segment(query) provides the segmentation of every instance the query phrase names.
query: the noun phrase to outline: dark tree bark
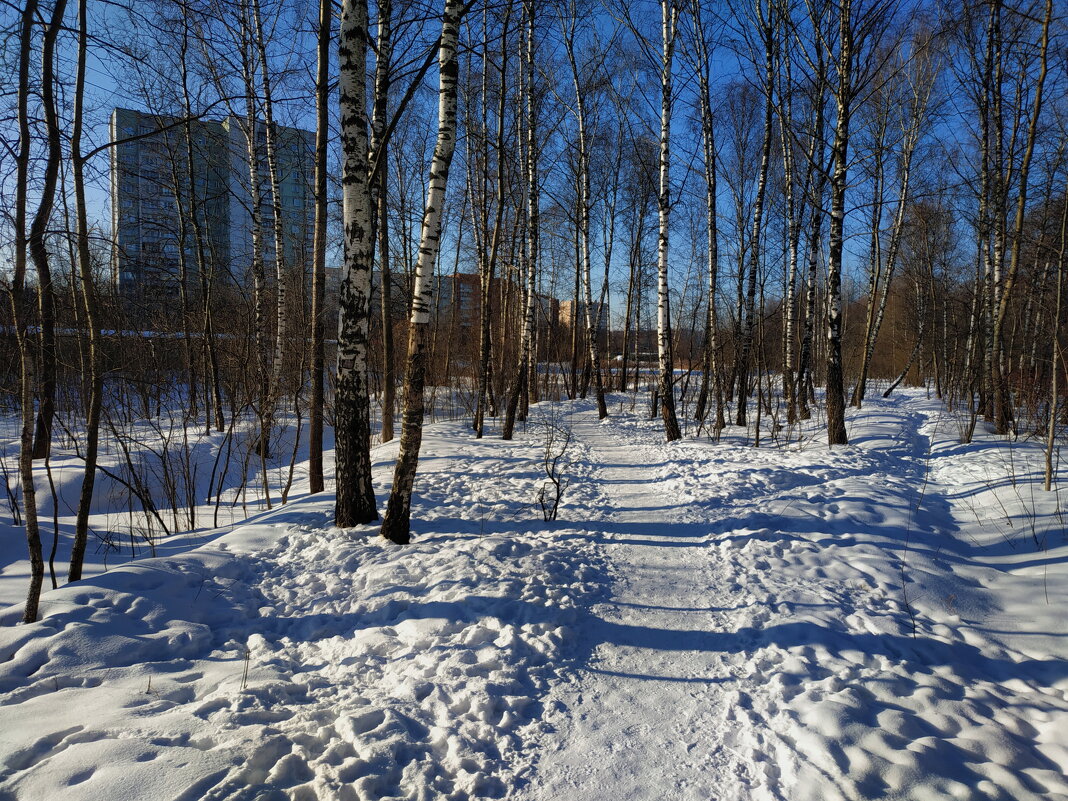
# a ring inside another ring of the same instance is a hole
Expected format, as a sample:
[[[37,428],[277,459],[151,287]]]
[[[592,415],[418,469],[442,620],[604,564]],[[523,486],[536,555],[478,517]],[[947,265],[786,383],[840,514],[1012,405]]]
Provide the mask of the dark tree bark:
[[[315,209],[313,241],[312,295],[311,308],[311,384],[309,408],[309,493],[314,494],[324,491],[323,450],[325,387],[325,333],[324,328],[325,278],[327,237],[327,159],[329,136],[329,89],[330,73],[329,54],[332,26],[332,0],[320,0],[317,42],[315,172],[314,177]]]
[[[20,22],[17,113],[20,134],[16,165],[15,233],[14,270],[9,291],[14,331],[19,355],[19,394],[21,417],[19,461],[19,471],[23,505],[23,514],[31,572],[22,622],[33,622],[37,620],[44,573],[44,566],[37,511],[35,486],[33,476],[33,444],[34,422],[33,389],[33,362],[28,336],[28,311],[25,295],[27,194],[31,141],[28,107],[30,62],[34,19],[37,9],[37,0],[26,0]]]
[[[30,255],[38,276],[38,305],[40,327],[39,342],[40,347],[39,404],[33,446],[33,459],[43,459],[50,453],[54,415],[58,360],[55,328],[56,300],[46,236],[52,213],[61,160],[61,133],[55,95],[55,44],[62,27],[67,0],[56,0],[49,23],[45,29],[42,45],[41,98],[47,133],[47,153],[39,205],[31,225],[28,241]]]
[[[382,338],[382,380],[380,441],[385,443],[394,439],[394,414],[396,386],[392,308],[392,281],[390,260],[388,202],[388,171],[382,170],[371,178],[372,202],[376,210],[375,221],[380,278],[380,303]],[[375,82],[371,128],[371,141],[372,163],[385,159],[387,146],[385,140],[389,91],[392,80],[392,0],[380,0],[378,5]]]
[[[89,226],[84,177],[85,161],[81,149],[87,45],[87,0],[79,0],[78,53],[76,82],[74,89],[74,115],[71,134],[71,157],[76,209],[77,269],[80,278],[84,320],[88,331],[87,362],[89,369],[89,399],[86,424],[85,468],[77,511],[74,540],[69,568],[68,582],[81,580],[88,537],[88,527],[96,476],[103,389],[100,337],[92,275]]]

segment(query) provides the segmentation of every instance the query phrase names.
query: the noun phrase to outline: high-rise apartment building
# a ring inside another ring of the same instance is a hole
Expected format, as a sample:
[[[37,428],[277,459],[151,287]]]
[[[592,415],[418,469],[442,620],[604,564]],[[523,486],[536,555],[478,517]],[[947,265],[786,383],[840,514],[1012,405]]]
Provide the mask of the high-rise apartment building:
[[[197,290],[201,267],[218,283],[248,284],[253,252],[253,194],[244,121],[233,117],[220,121],[193,121],[187,126],[179,120],[117,107],[111,117],[112,140],[140,137],[112,148],[111,175],[115,283],[122,295],[162,299],[177,295],[183,271],[191,291]],[[314,213],[312,186],[314,167],[314,133],[277,125],[275,140],[283,221],[284,263],[296,269],[310,260]],[[261,240],[268,273],[274,273],[273,209],[266,155],[266,133],[262,123],[256,126]]]

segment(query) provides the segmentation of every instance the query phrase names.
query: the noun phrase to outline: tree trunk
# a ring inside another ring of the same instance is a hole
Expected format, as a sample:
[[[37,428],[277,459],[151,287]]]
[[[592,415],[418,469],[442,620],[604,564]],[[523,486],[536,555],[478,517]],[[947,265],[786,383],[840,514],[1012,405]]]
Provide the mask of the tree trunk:
[[[585,93],[580,81],[579,68],[575,53],[575,28],[577,20],[573,16],[564,26],[563,36],[575,94],[574,113],[577,127],[578,169],[577,225],[582,281],[582,298],[584,309],[584,319],[589,363],[587,367],[594,382],[599,420],[608,416],[605,400],[600,351],[597,339],[597,323],[598,313],[593,307],[593,299],[591,269],[591,210],[592,204],[590,143],[586,123],[586,112]],[[574,319],[576,329],[579,323],[577,312]],[[586,381],[581,394],[585,395]]]
[[[657,319],[660,399],[660,405],[667,441],[673,441],[682,438],[676,414],[674,397],[668,274],[670,202],[670,129],[672,102],[672,64],[678,12],[673,0],[660,0],[662,21],[661,98],[661,114],[658,206],[659,227],[658,244],[658,286]]]
[[[325,284],[328,214],[327,159],[329,136],[329,92],[330,74],[329,53],[332,23],[332,0],[320,0],[317,39],[315,170],[314,174],[315,214],[314,222],[311,317],[311,393],[309,403],[309,494],[315,494],[325,490],[323,460],[325,385],[325,327],[324,322]]]
[[[398,545],[410,542],[411,496],[418,464],[424,414],[424,388],[432,290],[432,275],[440,244],[441,215],[456,136],[459,25],[463,10],[462,0],[445,0],[439,51],[439,128],[430,174],[413,294],[408,357],[404,389],[404,409],[400,447],[394,475],[394,480],[381,530],[382,536]]]
[[[388,171],[382,170],[371,179],[373,201],[377,211],[376,220],[380,274],[380,301],[382,340],[382,389],[380,442],[388,442],[394,438],[394,413],[396,386],[392,308],[392,282],[390,260],[388,207]],[[374,163],[385,160],[387,146],[384,138],[392,64],[392,0],[380,0],[378,7],[375,84],[372,123],[371,145]]]
[[[765,111],[761,159],[748,253],[746,302],[745,307],[745,321],[738,350],[736,374],[737,386],[736,424],[744,427],[747,423],[747,398],[749,390],[749,375],[755,323],[755,299],[760,257],[760,242],[764,204],[770,160],[773,126],[774,50],[773,30],[770,15],[766,18],[762,6],[757,4],[758,21],[765,50],[765,74],[764,79]]]
[[[831,205],[827,278],[827,319],[826,404],[828,427],[828,441],[831,445],[848,443],[844,417],[845,406],[841,346],[841,280],[846,188],[847,184],[849,127],[853,96],[852,77],[853,51],[851,13],[851,0],[842,0],[840,7],[838,80],[835,92],[837,115],[832,151],[833,169],[831,180]]]
[[[1040,65],[1025,147],[1019,171],[1018,187],[1009,266],[995,307],[992,333],[993,355],[991,361],[994,374],[994,396],[997,431],[1003,434],[1008,433],[1014,418],[1013,402],[1004,370],[1003,333],[1008,311],[1009,300],[1018,274],[1022,244],[1028,189],[1028,177],[1035,144],[1042,105],[1044,84],[1047,73],[1047,59],[1049,40],[1049,31],[1052,15],[1052,0],[1046,0],[1040,45]]]
[[[1054,304],[1055,310],[1051,335],[1052,340],[1049,415],[1047,426],[1044,483],[1044,491],[1051,491],[1054,468],[1054,454],[1056,443],[1056,433],[1058,417],[1057,410],[1059,401],[1058,392],[1058,382],[1062,367],[1062,351],[1059,334],[1061,319],[1063,288],[1064,258],[1068,244],[1068,198],[1061,197],[1062,210],[1060,240],[1056,270],[1056,295]]]
[[[253,285],[255,370],[260,432],[255,446],[259,460],[265,500],[268,510],[271,506],[267,469],[273,415],[270,383],[271,378],[270,357],[270,335],[268,329],[266,283],[262,223],[262,185],[260,177],[257,114],[255,93],[256,77],[255,58],[249,51],[248,40],[252,38],[248,28],[247,9],[242,5],[242,78],[245,95],[245,116],[243,130],[246,147],[245,155],[249,177],[250,209],[251,268]]]
[[[78,58],[76,83],[74,94],[74,116],[71,135],[72,171],[75,195],[77,228],[76,232],[78,267],[82,289],[81,296],[88,335],[89,399],[86,426],[85,466],[76,519],[75,534],[68,576],[69,583],[81,579],[96,475],[103,390],[100,347],[100,335],[96,314],[95,294],[92,279],[89,226],[84,177],[84,160],[81,151],[87,44],[87,0],[79,0]]]
[[[369,319],[373,249],[371,192],[369,182],[368,125],[366,105],[366,62],[368,13],[366,0],[344,0],[341,14],[339,47],[341,128],[342,134],[345,255],[343,279],[340,292],[335,403],[336,480],[337,486],[335,516],[338,527],[350,527],[378,519],[371,475],[368,369]]]
[[[525,393],[529,398],[531,384],[536,381],[535,317],[539,236],[539,193],[535,106],[533,81],[535,74],[535,0],[524,0],[526,23],[524,57],[522,64],[524,113],[526,190],[526,209],[527,231],[524,253],[526,286],[524,300],[522,337],[515,381],[508,404],[501,439],[511,440],[521,398]]]
[[[265,150],[271,199],[276,291],[275,304],[276,314],[275,343],[267,405],[268,420],[272,423],[277,400],[283,391],[285,356],[290,346],[287,330],[288,323],[287,290],[288,281],[280,174],[278,159],[278,130],[274,122],[272,83],[266,50],[266,37],[262,26],[259,0],[251,0],[254,26],[254,40],[259,62],[263,100],[265,139]]]
[[[55,44],[62,25],[67,0],[56,0],[42,43],[41,98],[47,133],[47,155],[39,204],[31,226],[28,242],[30,255],[38,275],[40,366],[39,406],[33,445],[33,459],[43,459],[50,453],[54,415],[58,359],[55,329],[56,302],[49,255],[45,240],[52,212],[61,159],[61,133],[55,96]]]
[[[44,573],[43,556],[37,515],[36,496],[33,475],[33,439],[34,423],[32,357],[28,340],[28,312],[25,299],[27,190],[31,143],[28,107],[28,98],[30,93],[29,72],[34,20],[37,8],[37,0],[27,0],[23,8],[20,27],[17,112],[20,135],[19,148],[16,159],[14,271],[9,292],[14,330],[19,356],[19,387],[21,418],[19,462],[19,471],[23,500],[23,514],[30,564],[30,581],[22,622],[33,622],[37,620]]]

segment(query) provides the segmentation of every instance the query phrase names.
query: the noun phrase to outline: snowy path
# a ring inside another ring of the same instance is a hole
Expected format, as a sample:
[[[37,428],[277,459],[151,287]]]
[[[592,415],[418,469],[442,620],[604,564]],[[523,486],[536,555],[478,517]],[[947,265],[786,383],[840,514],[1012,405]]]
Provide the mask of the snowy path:
[[[567,727],[554,742],[560,749],[543,757],[535,798],[630,799],[648,798],[652,778],[669,798],[707,800],[723,787],[732,767],[729,750],[719,764],[710,765],[708,738],[718,727],[723,691],[718,684],[729,669],[721,652],[701,648],[707,632],[719,627],[693,553],[702,532],[684,520],[684,511],[650,479],[651,472],[663,467],[666,452],[605,436],[587,414],[576,421],[575,434],[591,447],[591,461],[601,466],[594,478],[602,493],[603,507],[589,512],[605,521],[592,527],[606,534],[605,552],[618,578],[612,597],[594,608],[578,633],[578,640],[596,645],[580,680],[566,688],[556,700],[568,708]]]
[[[530,782],[516,793],[520,800],[664,798],[724,801],[878,798],[1066,798],[1064,728],[1068,719],[1068,662],[1045,656],[1062,628],[1054,607],[1035,609],[1034,551],[984,530],[999,504],[1011,528],[1014,509],[1001,499],[983,498],[998,483],[964,483],[963,465],[1004,476],[1002,456],[982,450],[983,463],[938,430],[929,405],[873,402],[851,435],[856,445],[832,451],[822,446],[754,449],[742,441],[661,443],[659,423],[614,418],[599,425],[589,412],[574,416],[576,438],[590,448],[601,508],[590,510],[590,538],[600,542],[615,580],[610,595],[581,619],[577,634],[588,650],[585,663],[551,694],[543,753]],[[1024,605],[1034,617],[1006,616],[1011,604],[984,586],[996,580],[1028,593]],[[917,621],[916,637],[901,586],[902,574]],[[1013,631],[1041,647],[1022,648]]]

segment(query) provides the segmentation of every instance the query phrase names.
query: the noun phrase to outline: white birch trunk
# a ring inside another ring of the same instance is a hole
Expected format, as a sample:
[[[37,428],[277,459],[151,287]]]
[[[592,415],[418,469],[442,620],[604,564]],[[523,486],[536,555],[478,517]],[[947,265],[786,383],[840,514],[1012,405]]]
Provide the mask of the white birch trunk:
[[[674,397],[668,274],[670,205],[670,128],[672,105],[672,67],[678,12],[673,0],[660,0],[662,21],[661,114],[658,208],[659,229],[658,246],[657,323],[659,373],[659,389],[661,410],[667,441],[681,439],[681,433],[676,414]]]
[[[827,325],[826,332],[827,352],[826,403],[829,445],[848,443],[844,419],[845,406],[841,346],[841,280],[846,190],[847,186],[849,127],[853,95],[852,78],[853,46],[851,12],[851,0],[842,0],[840,8],[838,78],[835,94],[837,116],[832,150],[833,168],[831,179],[831,204],[827,278]]]
[[[273,116],[273,97],[264,31],[262,25],[259,0],[252,0],[254,42],[258,58],[264,108],[265,138],[265,152],[268,168],[268,180],[271,200],[276,290],[275,304],[276,312],[276,327],[273,359],[266,411],[272,421],[283,378],[284,356],[290,345],[287,334],[287,274],[284,248],[285,244],[283,212],[277,155],[277,133]]]
[[[368,128],[366,93],[366,64],[368,15],[367,0],[345,0],[342,6],[339,33],[339,46],[341,129],[343,161],[342,176],[345,256],[340,295],[335,403],[336,469],[337,488],[336,521],[340,528],[371,522],[378,517],[371,479],[368,368],[368,336],[373,250],[372,205],[369,181]]]
[[[407,365],[404,388],[404,407],[399,451],[392,488],[381,530],[382,536],[393,542],[401,544],[410,542],[411,497],[418,463],[424,414],[424,387],[432,303],[433,273],[439,249],[442,211],[456,136],[459,26],[463,10],[462,0],[445,0],[439,54],[439,107],[438,134],[431,166],[413,290]]]

